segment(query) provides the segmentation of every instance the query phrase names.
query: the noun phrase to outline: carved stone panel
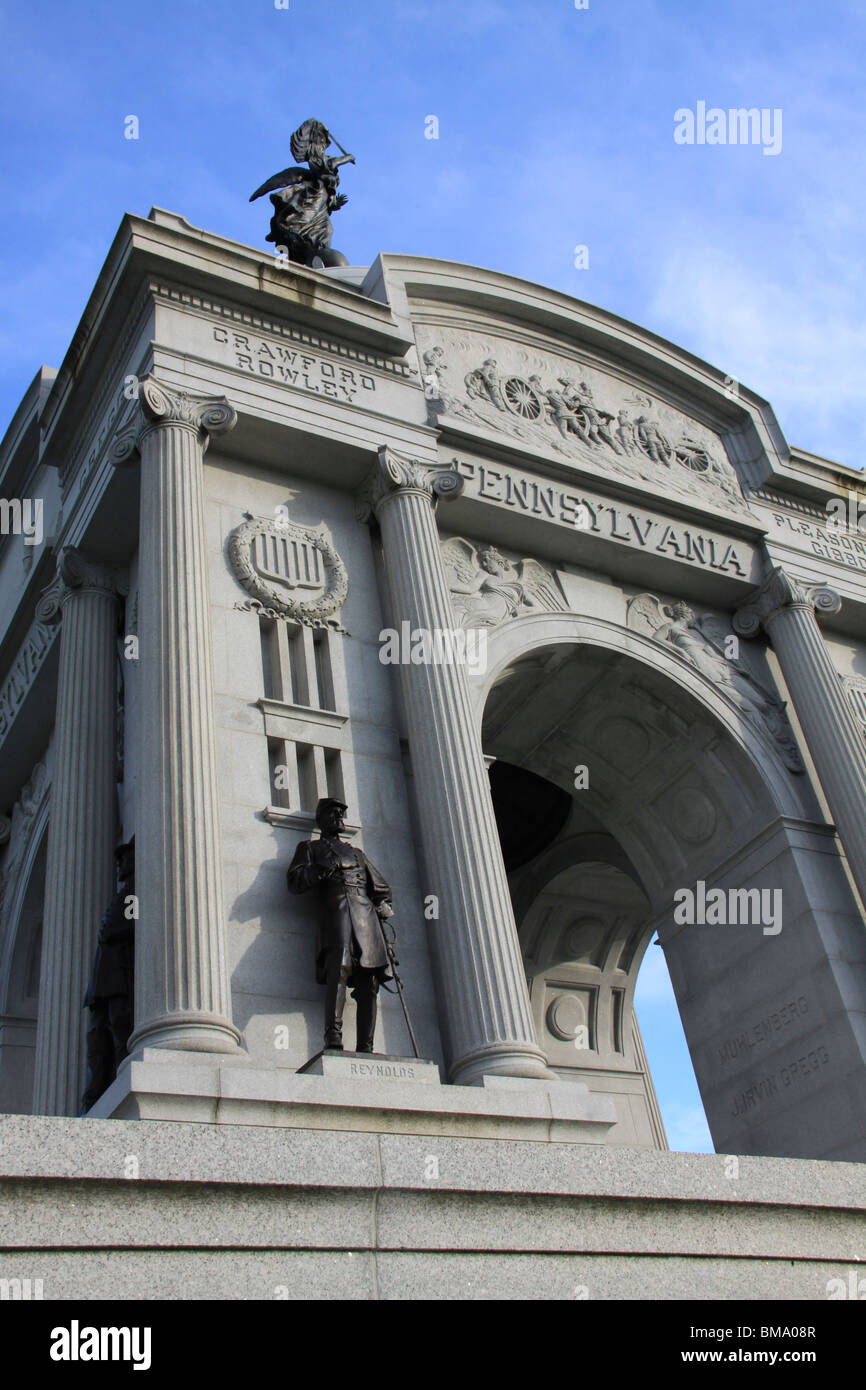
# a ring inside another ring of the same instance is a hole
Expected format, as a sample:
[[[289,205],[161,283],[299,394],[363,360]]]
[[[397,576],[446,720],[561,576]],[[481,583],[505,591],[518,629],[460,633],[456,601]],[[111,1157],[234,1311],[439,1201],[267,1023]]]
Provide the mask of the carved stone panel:
[[[305,527],[289,520],[286,507],[280,507],[276,516],[258,519],[247,512],[246,520],[230,534],[228,546],[229,561],[238,580],[252,598],[238,606],[263,612],[270,617],[298,622],[313,627],[341,627],[335,616],[345,600],[348,590],[347,570],[331,542],[330,534],[323,523],[316,527]]]
[[[5,931],[9,925],[7,918],[22,864],[25,858],[34,822],[50,787],[50,774],[44,762],[38,762],[33,769],[29,780],[21,789],[10,819],[2,817],[4,824],[0,829],[0,843],[8,842],[0,878],[0,921]]]
[[[720,617],[711,613],[697,614],[689,604],[679,601],[667,605],[654,595],[646,593],[634,596],[628,603],[628,626],[666,644],[707,679],[748,719],[769,732],[778,745],[786,766],[793,772],[802,773],[804,768],[785,710],[784,702],[760,680],[740,651],[741,643],[731,627]]]
[[[564,611],[568,606],[556,575],[534,559],[524,558],[513,563],[492,546],[477,546],[462,537],[452,537],[441,544],[441,552],[456,620],[464,628],[496,627],[506,620],[535,611]]]
[[[665,402],[603,371],[550,352],[473,333],[463,334],[439,327],[419,326],[418,339],[429,424],[437,425],[446,417],[509,435],[532,447],[560,454],[614,477],[643,481],[654,490],[703,500],[732,513],[750,514],[736,473],[719,438],[712,431]]]

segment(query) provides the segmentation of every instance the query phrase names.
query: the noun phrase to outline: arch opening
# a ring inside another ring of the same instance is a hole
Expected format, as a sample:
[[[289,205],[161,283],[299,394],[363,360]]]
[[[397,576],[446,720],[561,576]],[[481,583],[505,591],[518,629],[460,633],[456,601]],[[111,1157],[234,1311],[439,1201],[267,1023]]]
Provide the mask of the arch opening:
[[[830,828],[820,822],[808,784],[780,776],[780,765],[754,757],[755,737],[733,711],[723,723],[708,696],[630,651],[570,638],[561,619],[555,640],[544,642],[536,628],[532,646],[520,644],[513,628],[501,644],[483,698],[482,747],[492,764],[491,791],[504,847],[513,833],[515,813],[497,789],[497,779],[515,795],[525,774],[548,785],[547,812],[564,793],[571,804],[558,822],[537,814],[531,856],[504,855],[539,1043],[556,1073],[614,1096],[621,1119],[607,1142],[666,1148],[664,1130],[634,1009],[638,970],[655,933],[663,949],[713,1141],[719,1151],[822,1156],[819,1129],[780,1139],[779,1115],[790,1098],[770,1093],[761,1107],[748,1105],[755,1058],[735,1054],[725,1040],[742,1034],[744,1021],[802,998],[804,960],[826,981],[834,975],[822,928],[828,898],[847,909],[853,930],[858,916]],[[778,892],[784,899],[784,933],[762,917],[714,925],[676,920],[683,890],[695,892],[701,883],[731,891],[756,888],[759,905]],[[818,999],[796,1007],[805,1011],[819,1023]],[[762,1062],[776,1065],[770,1046]],[[545,805],[536,785],[535,805]]]

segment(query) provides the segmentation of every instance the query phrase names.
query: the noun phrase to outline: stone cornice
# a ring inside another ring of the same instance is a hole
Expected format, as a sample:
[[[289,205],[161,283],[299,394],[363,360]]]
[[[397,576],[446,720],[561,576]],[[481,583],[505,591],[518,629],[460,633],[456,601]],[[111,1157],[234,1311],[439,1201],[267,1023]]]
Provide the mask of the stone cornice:
[[[149,289],[155,298],[180,309],[199,313],[274,337],[281,338],[361,364],[408,381],[417,380],[417,372],[401,360],[388,358],[303,327],[253,312],[226,301],[177,287],[169,283],[151,282]]]
[[[126,413],[129,402],[124,393],[124,376],[138,364],[126,361],[129,350],[149,309],[150,296],[146,286],[134,299],[116,343],[114,361],[121,365],[120,370],[108,370],[102,374],[88,405],[58,457],[57,464],[63,495],[67,495],[74,480],[82,470],[86,478],[93,473],[104,451],[107,442],[121,417]],[[44,457],[48,458],[53,450],[50,445]]]
[[[750,497],[766,504],[813,517],[817,520],[823,520],[826,526],[828,522],[827,511],[815,503],[775,492],[764,486],[750,490]]]
[[[825,583],[805,584],[777,566],[748,601],[738,609],[733,618],[733,625],[737,633],[745,637],[754,636],[762,626],[766,629],[771,622],[782,613],[796,609],[818,611],[830,614],[838,612],[841,607],[841,599],[838,593]]]

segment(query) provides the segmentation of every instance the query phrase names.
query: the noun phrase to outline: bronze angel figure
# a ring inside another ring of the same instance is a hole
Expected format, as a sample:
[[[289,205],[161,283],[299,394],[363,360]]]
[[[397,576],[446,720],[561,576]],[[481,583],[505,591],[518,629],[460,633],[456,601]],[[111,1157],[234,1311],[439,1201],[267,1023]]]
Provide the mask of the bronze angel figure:
[[[293,159],[307,162],[308,168],[293,165],[272,176],[250,196],[251,202],[269,192],[274,210],[266,239],[285,251],[291,261],[315,268],[348,265],[347,257],[330,247],[333,229],[329,214],[345,205],[348,197],[338,193],[340,165],[354,162],[354,156],[344,151],[321,121],[310,118],[291,135],[290,146]],[[329,156],[326,151],[332,142],[340,151],[340,157]]]

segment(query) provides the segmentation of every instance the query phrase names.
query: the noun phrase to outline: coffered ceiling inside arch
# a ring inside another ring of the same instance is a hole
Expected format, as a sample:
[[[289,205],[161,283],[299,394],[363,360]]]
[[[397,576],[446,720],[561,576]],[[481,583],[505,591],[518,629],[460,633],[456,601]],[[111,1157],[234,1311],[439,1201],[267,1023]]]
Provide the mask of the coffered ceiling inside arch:
[[[654,911],[668,904],[672,889],[711,871],[780,814],[761,772],[734,739],[692,695],[665,675],[629,658],[583,644],[562,644],[533,651],[512,662],[498,677],[486,700],[482,730],[484,753],[533,772],[569,792],[578,806],[615,839],[633,867]]]

